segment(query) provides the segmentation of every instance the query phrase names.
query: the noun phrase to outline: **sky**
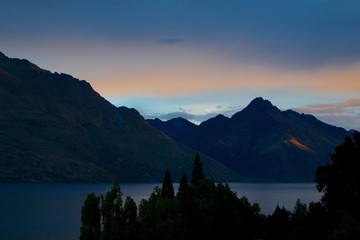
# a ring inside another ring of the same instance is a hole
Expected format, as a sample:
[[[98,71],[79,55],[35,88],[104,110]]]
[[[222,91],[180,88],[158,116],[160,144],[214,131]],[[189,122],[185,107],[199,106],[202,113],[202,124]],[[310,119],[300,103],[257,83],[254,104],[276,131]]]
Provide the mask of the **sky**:
[[[63,72],[90,83],[94,90],[116,106],[124,106],[135,108],[146,118],[159,118],[163,120],[181,116],[198,123],[220,114],[230,116],[246,107],[255,97],[263,97],[282,110],[292,109],[301,113],[312,114],[324,122],[348,129],[360,130],[360,1],[348,0],[149,0],[0,0],[0,51],[9,57],[27,59],[42,68],[55,72]]]

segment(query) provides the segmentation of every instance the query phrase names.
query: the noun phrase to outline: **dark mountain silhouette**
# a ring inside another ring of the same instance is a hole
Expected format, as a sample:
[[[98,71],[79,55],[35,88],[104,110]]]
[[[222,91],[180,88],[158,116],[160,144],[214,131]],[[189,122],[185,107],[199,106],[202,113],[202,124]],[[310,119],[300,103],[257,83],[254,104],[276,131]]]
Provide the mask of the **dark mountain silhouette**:
[[[194,150],[177,143],[152,126],[134,109],[114,106],[92,89],[89,83],[76,79],[69,75],[54,73],[44,70],[26,60],[11,59],[0,52],[0,182],[39,182],[112,181],[117,178],[122,182],[161,182],[165,169],[169,168],[174,180],[179,179],[184,172],[190,177],[193,162],[196,154]],[[202,154],[205,171],[209,177],[222,181],[234,181],[239,180],[239,176],[218,162]]]
[[[349,133],[345,129],[333,126],[320,121],[311,115],[301,114],[291,110],[281,111],[269,101],[260,97],[254,99],[248,106],[241,111],[236,113],[230,118],[220,115],[203,122],[198,126],[191,125],[183,119],[183,126],[172,127],[172,121],[148,120],[154,126],[175,140],[187,146],[205,153],[242,175],[247,177],[249,181],[309,182],[313,182],[317,166],[330,162],[330,157],[336,146],[340,144]],[[188,130],[188,126],[192,127]]]

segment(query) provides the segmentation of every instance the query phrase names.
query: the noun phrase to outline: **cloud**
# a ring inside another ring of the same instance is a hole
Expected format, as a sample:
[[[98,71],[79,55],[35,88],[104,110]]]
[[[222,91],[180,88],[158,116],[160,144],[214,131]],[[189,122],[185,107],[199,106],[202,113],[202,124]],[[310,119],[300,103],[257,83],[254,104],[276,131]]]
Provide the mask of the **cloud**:
[[[214,113],[200,114],[191,114],[183,112],[169,112],[171,113],[159,114],[151,114],[144,116],[147,119],[153,119],[157,118],[162,120],[165,121],[180,117],[184,118],[185,119],[198,125],[200,123],[218,115],[218,113],[212,112]]]
[[[360,98],[351,98],[344,101],[340,102],[321,104],[317,104],[307,105],[298,108],[294,108],[294,110],[300,112],[315,115],[321,120],[328,123],[338,126],[343,126],[347,129],[353,129],[360,130]]]
[[[163,39],[158,39],[156,42],[156,43],[166,45],[175,45],[184,43],[187,40],[184,38],[161,38]]]
[[[156,43],[168,45],[181,44],[187,40],[183,36],[210,48],[219,48],[241,58],[261,60],[296,67],[303,65],[307,67],[322,66],[329,64],[340,64],[344,65],[359,62],[360,58],[360,34],[359,1],[332,1],[326,4],[322,1],[279,1],[275,4],[271,1],[266,0],[256,1],[224,1],[208,0],[205,5],[202,1],[159,1],[158,5],[150,1],[143,0],[137,1],[111,1],[107,4],[97,1],[17,1],[1,1],[1,8],[5,14],[0,14],[0,22],[7,22],[2,28],[2,47],[9,45],[16,49],[22,45],[29,46],[29,42],[34,42],[40,49],[46,43],[53,42],[53,47],[58,48],[61,44],[54,43],[57,39],[68,40],[70,45],[75,42],[82,43],[92,41],[99,42],[101,46],[104,39],[107,46],[111,42],[128,41],[141,43],[156,39]],[[90,49],[84,49],[85,54]],[[49,37],[43,39],[44,34]],[[59,53],[64,50],[60,48]]]
[[[196,110],[197,114],[195,114],[189,113],[193,110],[187,110],[183,107],[179,107],[180,111],[172,112],[161,114],[148,114],[143,116],[147,119],[151,119],[158,118],[164,121],[166,121],[175,118],[181,117],[190,121],[196,124],[200,124],[200,123],[216,116],[220,114],[225,116],[230,117],[236,112],[242,110],[238,107],[232,106],[228,106],[216,105],[212,110],[204,113],[200,113]]]
[[[147,116],[144,117],[147,118],[151,118],[149,119],[158,118],[162,120],[169,120],[175,118],[181,117],[186,119],[189,120],[193,120],[195,119],[195,115],[184,112],[169,112],[171,113],[157,114],[151,114]]]
[[[342,115],[345,113],[354,113],[358,111],[360,111],[360,98],[353,98],[340,102],[332,103],[320,104],[316,104],[306,105],[302,107],[298,108],[295,108],[296,111],[305,112],[311,114],[321,115],[324,114],[335,114]]]

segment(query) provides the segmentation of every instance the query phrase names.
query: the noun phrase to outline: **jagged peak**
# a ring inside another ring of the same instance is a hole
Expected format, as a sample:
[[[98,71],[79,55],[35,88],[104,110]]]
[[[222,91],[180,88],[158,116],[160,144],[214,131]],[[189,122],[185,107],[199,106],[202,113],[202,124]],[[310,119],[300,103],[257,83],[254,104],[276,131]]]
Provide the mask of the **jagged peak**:
[[[269,100],[265,99],[261,98],[263,97],[258,97],[254,99],[249,103],[250,104],[246,107],[249,108],[273,108],[274,106]]]
[[[258,97],[254,99],[243,109],[243,110],[234,114],[231,118],[232,119],[236,119],[242,116],[245,114],[253,113],[258,114],[268,112],[282,112],[268,100],[261,98],[263,97]]]
[[[163,122],[160,118],[156,117],[157,118],[149,119],[145,119],[148,121],[158,122],[162,123]]]
[[[1,60],[0,64],[5,64],[5,66],[9,65],[9,63],[12,64],[16,64],[16,67],[25,70],[38,71],[42,71],[46,72],[42,69],[35,64],[26,59],[12,58],[9,57],[0,51],[0,60]]]

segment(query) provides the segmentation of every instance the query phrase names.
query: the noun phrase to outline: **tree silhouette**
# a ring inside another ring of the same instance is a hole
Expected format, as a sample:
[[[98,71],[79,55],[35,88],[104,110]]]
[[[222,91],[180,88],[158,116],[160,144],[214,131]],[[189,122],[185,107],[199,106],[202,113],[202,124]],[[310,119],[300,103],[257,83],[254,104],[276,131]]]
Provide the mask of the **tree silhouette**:
[[[127,196],[124,205],[124,210],[125,230],[125,235],[127,240],[133,240],[137,239],[137,229],[137,206],[134,200],[129,196]]]
[[[197,153],[194,162],[192,172],[192,178],[191,183],[196,184],[198,184],[200,180],[204,179],[204,174],[203,172],[201,159],[199,153]]]
[[[179,200],[183,200],[184,197],[186,197],[189,191],[189,185],[185,172],[180,179],[178,191],[177,196],[181,199]]]
[[[100,198],[95,195],[95,193],[90,193],[87,197],[84,202],[81,213],[81,231],[80,240],[100,240],[101,222],[100,224],[101,219],[100,214]]]
[[[172,181],[169,169],[167,168],[165,172],[165,173],[162,186],[161,193],[161,194],[163,197],[172,198],[174,197],[174,190]]]
[[[124,212],[122,204],[123,204],[122,199],[122,193],[118,181],[115,181],[110,191],[106,193],[105,197],[101,195],[101,202],[102,204],[101,209],[103,229],[102,228],[101,238],[105,240],[110,240],[117,239],[124,235],[124,225],[125,225],[123,216]]]
[[[307,206],[306,204],[301,202],[300,198],[299,197],[296,201],[294,208],[292,212],[291,217],[293,223],[298,225],[300,224],[304,224],[306,220],[307,214],[308,216],[308,211]]]
[[[285,240],[289,238],[290,228],[290,220],[289,216],[290,216],[289,212],[284,208],[284,206],[281,208],[277,205],[272,215],[268,217],[268,226],[267,232],[264,238],[266,240]]]
[[[360,219],[360,144],[360,132],[354,132],[353,139],[350,137],[346,137],[344,143],[335,148],[335,152],[331,158],[332,162],[324,166],[320,166],[317,170],[315,179],[317,183],[317,189],[324,194],[323,195],[321,200],[325,206],[336,211],[352,215],[359,219]]]
[[[189,184],[185,174],[181,177],[178,192],[175,197],[169,169],[166,169],[162,188],[155,187],[149,198],[141,200],[138,210],[134,200],[127,196],[123,207],[122,200],[122,193],[118,182],[114,182],[112,189],[99,199],[94,194],[89,196],[85,201],[82,216],[81,240],[95,239],[110,240],[114,239],[141,240],[179,240],[183,239],[196,240],[230,239],[237,234],[243,239],[254,239],[262,236],[264,216],[260,214],[259,204],[251,204],[245,196],[238,198],[236,193],[231,191],[229,185],[221,183],[215,184],[213,180],[204,178],[200,158],[197,153],[194,164],[193,175],[196,184]],[[97,222],[96,229],[91,226],[92,222]],[[96,221],[92,219],[96,217]]]

